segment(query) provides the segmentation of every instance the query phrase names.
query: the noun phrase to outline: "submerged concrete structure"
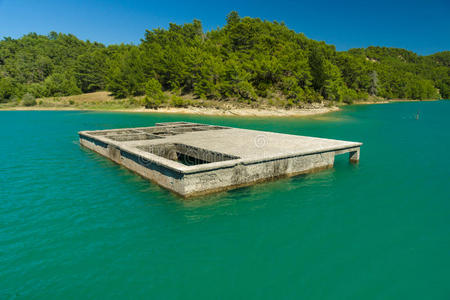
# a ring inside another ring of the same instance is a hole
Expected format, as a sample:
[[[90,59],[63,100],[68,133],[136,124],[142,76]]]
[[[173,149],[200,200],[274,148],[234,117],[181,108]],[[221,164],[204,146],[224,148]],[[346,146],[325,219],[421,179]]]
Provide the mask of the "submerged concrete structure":
[[[100,154],[158,184],[182,196],[187,197],[244,186],[278,177],[295,175],[333,167],[335,155],[349,153],[350,162],[359,162],[361,143],[260,131],[185,122],[168,122],[166,123],[157,123],[152,127],[130,128],[79,132],[80,144]]]

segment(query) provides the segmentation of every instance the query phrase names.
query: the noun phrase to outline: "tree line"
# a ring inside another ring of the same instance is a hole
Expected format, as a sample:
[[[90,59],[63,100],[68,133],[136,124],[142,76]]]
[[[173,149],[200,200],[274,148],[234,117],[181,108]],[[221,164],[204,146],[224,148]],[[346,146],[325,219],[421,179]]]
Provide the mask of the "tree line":
[[[0,102],[14,101],[25,96],[42,97],[63,96],[105,90],[109,90],[116,98],[122,98],[147,95],[146,100],[148,105],[158,105],[163,99],[163,91],[170,91],[177,95],[189,94],[194,99],[214,99],[224,101],[235,101],[256,102],[262,99],[281,98],[290,106],[325,100],[349,103],[370,97],[416,99],[450,98],[450,50],[425,57],[403,49],[380,47],[372,47],[337,52],[334,46],[307,38],[304,34],[291,31],[284,23],[264,21],[258,18],[241,17],[234,11],[226,17],[226,26],[205,33],[199,20],[182,25],[172,24],[166,29],[147,30],[139,45],[120,44],[106,46],[100,43],[80,40],[73,35],[53,32],[46,36],[31,33],[18,39],[4,38],[0,43]]]

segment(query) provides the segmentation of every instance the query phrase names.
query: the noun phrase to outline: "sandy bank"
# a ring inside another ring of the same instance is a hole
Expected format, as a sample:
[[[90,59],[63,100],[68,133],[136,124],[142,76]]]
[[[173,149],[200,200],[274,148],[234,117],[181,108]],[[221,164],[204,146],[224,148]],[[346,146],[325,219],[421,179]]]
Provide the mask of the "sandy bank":
[[[179,108],[172,107],[155,109],[138,108],[122,109],[90,109],[71,107],[22,107],[18,106],[16,107],[10,107],[0,108],[0,110],[9,111],[71,111],[75,110],[94,111],[125,112],[154,113],[181,114],[208,115],[239,116],[258,116],[262,117],[279,116],[288,116],[292,117],[299,116],[308,116],[326,113],[339,110],[339,107],[326,107],[302,109],[292,109],[268,108],[232,108],[228,109],[206,108],[195,107]]]
[[[306,116],[326,113],[339,110],[339,107],[328,107],[305,109],[292,109],[266,108],[262,109],[252,108],[235,108],[227,109],[205,108],[194,107],[180,108],[168,107],[170,108],[160,108],[156,110],[152,109],[139,108],[137,109],[131,109],[119,110],[126,112],[151,112],[162,113],[185,114],[208,115],[242,116]]]

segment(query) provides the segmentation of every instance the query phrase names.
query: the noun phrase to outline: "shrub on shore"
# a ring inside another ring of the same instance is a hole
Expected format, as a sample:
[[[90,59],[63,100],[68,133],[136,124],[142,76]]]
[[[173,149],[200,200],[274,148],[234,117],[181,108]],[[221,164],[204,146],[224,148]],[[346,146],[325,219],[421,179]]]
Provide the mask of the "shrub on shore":
[[[171,99],[170,104],[171,105],[175,107],[185,107],[189,106],[189,102],[188,100],[184,100],[182,97],[175,95],[173,95]]]
[[[143,103],[146,108],[151,108],[156,109],[161,106],[164,101],[165,96],[162,90],[162,87],[158,80],[154,78],[150,78],[147,82],[145,86],[145,96],[143,100]]]
[[[22,98],[22,104],[25,106],[33,106],[37,105],[36,99],[35,98],[32,94],[28,93],[26,93]]]

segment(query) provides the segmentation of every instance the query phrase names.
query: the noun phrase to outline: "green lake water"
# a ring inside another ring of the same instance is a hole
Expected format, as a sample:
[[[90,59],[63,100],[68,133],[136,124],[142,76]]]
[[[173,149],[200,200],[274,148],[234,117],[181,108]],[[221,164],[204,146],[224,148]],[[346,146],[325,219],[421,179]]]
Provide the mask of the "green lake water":
[[[351,106],[334,113],[308,118],[251,118],[91,112],[0,112],[0,299],[80,299],[85,298],[108,299],[122,298],[173,299],[450,299],[450,101]],[[101,156],[79,146],[77,132],[81,130],[101,129],[152,125],[156,122],[180,120],[201,122],[245,128],[363,142],[360,164],[354,166],[348,162],[348,155],[337,156],[334,168],[313,174],[275,181],[185,201]]]

